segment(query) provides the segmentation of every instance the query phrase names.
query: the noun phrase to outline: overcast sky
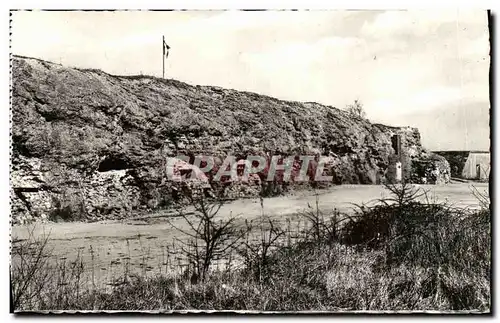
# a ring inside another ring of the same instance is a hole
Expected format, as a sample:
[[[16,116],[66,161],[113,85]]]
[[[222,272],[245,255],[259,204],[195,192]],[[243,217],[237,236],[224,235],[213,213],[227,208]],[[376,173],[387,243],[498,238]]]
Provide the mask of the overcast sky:
[[[39,58],[71,66],[97,68],[113,74],[145,74],[162,76],[162,34],[172,48],[166,64],[167,77],[194,84],[219,86],[260,93],[288,100],[313,101],[341,108],[357,99],[362,100],[370,121],[405,126],[415,126],[421,129],[423,146],[432,150],[489,150],[489,100],[488,96],[489,50],[489,37],[486,11],[272,11],[250,12],[239,11],[129,12],[14,12],[12,18],[12,53]]]

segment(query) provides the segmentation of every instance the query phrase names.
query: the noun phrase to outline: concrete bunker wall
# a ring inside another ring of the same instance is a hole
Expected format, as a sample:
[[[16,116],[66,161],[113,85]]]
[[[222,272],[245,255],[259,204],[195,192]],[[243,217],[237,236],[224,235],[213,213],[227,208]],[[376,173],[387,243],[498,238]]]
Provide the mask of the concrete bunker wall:
[[[462,171],[462,177],[466,179],[470,179],[485,180],[489,178],[490,172],[490,153],[481,153],[471,152],[468,157],[465,163],[464,167]]]

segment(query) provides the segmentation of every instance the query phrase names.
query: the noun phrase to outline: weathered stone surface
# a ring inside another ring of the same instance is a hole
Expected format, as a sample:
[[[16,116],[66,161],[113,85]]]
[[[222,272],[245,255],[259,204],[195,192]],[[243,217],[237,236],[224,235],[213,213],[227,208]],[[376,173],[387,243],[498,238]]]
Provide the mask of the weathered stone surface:
[[[365,119],[354,117],[339,109],[314,103],[289,102],[257,94],[207,86],[193,86],[174,80],[167,80],[143,76],[113,76],[97,70],[79,70],[35,59],[15,56],[13,60],[12,109],[13,168],[12,187],[24,196],[35,195],[24,200],[16,194],[16,205],[29,205],[29,210],[13,209],[14,217],[28,212],[34,216],[55,217],[50,211],[56,208],[81,214],[81,220],[126,217],[136,210],[161,208],[182,200],[183,193],[192,189],[193,183],[176,183],[166,179],[166,157],[206,155],[216,156],[220,163],[228,155],[235,155],[239,161],[249,155],[269,156],[278,154],[285,156],[304,154],[328,156],[329,162],[325,174],[333,175],[333,184],[351,183],[374,184],[393,179],[391,168],[396,160],[402,159],[405,179],[410,179],[412,162],[423,156],[418,129],[403,128],[372,124]],[[227,194],[233,197],[258,194],[260,181],[240,183],[227,188]],[[401,151],[398,157],[392,142],[395,134],[400,138]]]
[[[455,178],[462,178],[462,170],[463,170],[470,153],[469,151],[437,151],[433,152],[442,156],[447,160],[450,165],[451,171],[451,176]]]
[[[451,171],[450,166],[446,159],[446,158],[434,153],[425,151],[418,159],[413,159],[412,165],[411,182],[415,183],[426,184],[446,184],[450,182],[451,178]]]

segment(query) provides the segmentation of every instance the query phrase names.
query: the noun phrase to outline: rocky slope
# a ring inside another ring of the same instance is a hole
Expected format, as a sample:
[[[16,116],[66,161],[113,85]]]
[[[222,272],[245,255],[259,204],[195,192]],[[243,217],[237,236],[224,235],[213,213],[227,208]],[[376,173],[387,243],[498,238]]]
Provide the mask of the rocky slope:
[[[37,218],[95,219],[125,217],[140,209],[153,209],[167,206],[172,201],[175,185],[165,179],[165,157],[203,154],[225,158],[229,153],[243,159],[248,155],[280,154],[284,155],[311,154],[329,156],[328,173],[334,176],[334,184],[349,183],[375,184],[386,178],[393,177],[395,160],[403,159],[403,174],[409,180],[413,160],[425,160],[428,155],[421,147],[418,129],[375,125],[333,107],[312,103],[288,102],[257,94],[207,86],[193,86],[174,80],[166,80],[143,76],[113,76],[101,71],[70,68],[37,59],[14,56],[12,63],[12,164],[11,168],[12,212],[15,223]],[[257,195],[260,189],[237,183],[227,195]],[[401,148],[395,146],[394,135],[400,136]]]
[[[463,170],[470,153],[469,151],[435,151],[434,153],[442,156],[446,158],[446,159],[450,165],[451,172],[451,176],[455,178],[462,178],[462,170]]]

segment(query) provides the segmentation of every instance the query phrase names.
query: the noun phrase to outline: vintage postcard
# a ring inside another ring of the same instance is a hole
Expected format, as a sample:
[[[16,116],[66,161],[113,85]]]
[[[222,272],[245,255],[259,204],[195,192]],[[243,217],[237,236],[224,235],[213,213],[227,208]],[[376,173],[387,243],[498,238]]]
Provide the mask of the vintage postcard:
[[[39,11],[11,10],[11,100],[10,205],[11,239],[10,278],[11,312],[116,312],[201,313],[491,313],[490,110],[490,41],[491,13],[486,10],[307,10]]]

